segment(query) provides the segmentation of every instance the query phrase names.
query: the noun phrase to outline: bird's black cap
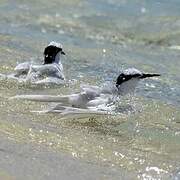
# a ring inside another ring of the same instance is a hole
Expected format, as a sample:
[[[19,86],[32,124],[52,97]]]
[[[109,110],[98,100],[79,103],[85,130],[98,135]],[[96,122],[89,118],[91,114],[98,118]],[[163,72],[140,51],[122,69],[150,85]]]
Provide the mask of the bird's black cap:
[[[54,62],[56,57],[57,53],[61,52],[61,54],[65,55],[64,51],[62,49],[62,45],[58,43],[54,42],[52,42],[45,48],[44,53],[44,64],[50,64]]]
[[[116,87],[117,87],[123,83],[127,81],[128,81],[133,78],[137,78],[142,79],[150,77],[160,76],[160,74],[155,74],[143,73],[138,70],[134,68],[130,68],[128,69],[127,69],[119,75],[116,81]]]

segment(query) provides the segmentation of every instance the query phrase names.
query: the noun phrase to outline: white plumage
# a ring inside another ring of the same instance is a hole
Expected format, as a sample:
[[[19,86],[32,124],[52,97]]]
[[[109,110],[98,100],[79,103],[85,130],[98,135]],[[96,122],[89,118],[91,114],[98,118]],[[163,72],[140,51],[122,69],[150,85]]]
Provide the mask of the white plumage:
[[[150,77],[159,76],[159,74],[145,74],[134,68],[130,68],[125,70],[118,76],[116,83],[107,83],[101,86],[102,87],[86,85],[81,85],[79,93],[68,95],[62,96],[40,95],[21,95],[10,98],[13,99],[23,99],[35,101],[50,102],[54,102],[58,103],[52,108],[47,111],[49,112],[57,112],[61,111],[66,107],[73,109],[71,108],[78,108],[92,110],[96,110],[101,109],[102,111],[102,107],[106,107],[114,103],[117,99],[117,97],[131,93],[133,93],[140,79],[147,78],[145,77]]]
[[[65,54],[62,50],[62,45],[59,43],[53,41],[49,43],[49,45],[45,48],[44,53],[44,64],[40,65],[35,64],[31,62],[25,62],[17,65],[14,70],[14,73],[10,74],[5,77],[10,78],[18,80],[20,82],[27,82],[33,84],[41,84],[45,85],[54,84],[60,84],[64,83],[65,77],[63,71],[63,65],[62,67],[60,56],[61,58],[61,54]]]

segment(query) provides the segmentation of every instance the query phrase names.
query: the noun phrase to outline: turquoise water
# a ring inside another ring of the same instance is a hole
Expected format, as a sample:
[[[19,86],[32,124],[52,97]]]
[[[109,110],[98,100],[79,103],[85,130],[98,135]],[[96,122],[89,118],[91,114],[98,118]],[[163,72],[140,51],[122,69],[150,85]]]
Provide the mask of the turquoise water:
[[[180,113],[179,109],[180,103],[180,60],[180,4],[179,0],[163,1],[117,0],[88,0],[61,1],[55,0],[49,1],[45,0],[33,1],[13,0],[9,1],[3,0],[0,3],[0,51],[1,73],[13,72],[13,68],[17,63],[32,60],[41,64],[43,50],[49,41],[55,40],[61,42],[67,55],[62,61],[69,85],[64,87],[46,88],[34,88],[18,84],[12,81],[0,81],[0,88],[1,109],[0,116],[0,133],[20,144],[24,142],[46,147],[58,153],[65,153],[77,159],[119,171],[124,172],[126,177],[132,176],[136,179],[167,179],[176,177],[180,166],[180,124]],[[79,90],[79,84],[84,83],[99,85],[103,82],[115,80],[120,70],[128,67],[135,67],[146,72],[162,73],[161,79],[149,79],[140,83],[133,98],[121,100],[122,105],[131,105],[135,111],[129,113],[125,112],[118,116],[114,117],[99,116],[91,117],[87,115],[85,117],[73,116],[62,117],[57,114],[43,115],[31,114],[31,110],[42,109],[48,104],[14,101],[9,102],[8,98],[17,94],[66,94]],[[111,179],[119,179],[119,175],[112,173]]]

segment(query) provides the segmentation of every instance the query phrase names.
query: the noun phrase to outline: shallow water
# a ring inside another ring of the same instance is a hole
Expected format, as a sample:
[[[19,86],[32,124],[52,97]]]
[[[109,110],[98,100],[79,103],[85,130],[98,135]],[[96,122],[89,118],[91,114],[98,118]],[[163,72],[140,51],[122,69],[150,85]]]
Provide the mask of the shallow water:
[[[41,64],[43,49],[49,41],[55,40],[63,43],[66,54],[62,61],[68,82],[67,86],[51,88],[45,87],[32,87],[11,81],[0,80],[0,134],[24,149],[23,143],[27,144],[31,147],[41,146],[50,152],[47,156],[51,157],[50,153],[55,154],[64,153],[74,158],[97,166],[97,177],[115,179],[132,177],[136,179],[164,179],[177,178],[180,167],[180,113],[179,109],[180,103],[180,63],[179,59],[180,53],[179,49],[180,41],[179,35],[180,17],[180,4],[179,0],[167,1],[142,1],[136,0],[132,2],[127,0],[119,1],[115,0],[97,1],[72,0],[62,1],[55,0],[49,1],[45,0],[33,1],[13,0],[9,1],[3,0],[0,4],[0,60],[1,64],[0,73],[7,73],[12,72],[14,67],[17,63],[31,60]],[[121,103],[122,115],[112,116],[79,115],[73,116],[63,116],[56,114],[39,115],[30,111],[45,109],[48,105],[44,103],[24,102],[16,100],[10,102],[8,98],[14,95],[21,94],[67,94],[78,90],[81,83],[86,83],[98,85],[103,82],[115,80],[120,70],[129,67],[135,67],[143,71],[162,73],[161,77],[157,79],[150,79],[140,82],[135,95],[132,99],[124,98]],[[10,172],[1,163],[0,172],[0,177],[12,178]],[[100,167],[109,169],[108,173],[104,174]],[[134,111],[125,111],[130,105]],[[114,172],[120,171],[121,175]],[[39,152],[37,156],[41,157]],[[37,164],[37,168],[41,166]]]

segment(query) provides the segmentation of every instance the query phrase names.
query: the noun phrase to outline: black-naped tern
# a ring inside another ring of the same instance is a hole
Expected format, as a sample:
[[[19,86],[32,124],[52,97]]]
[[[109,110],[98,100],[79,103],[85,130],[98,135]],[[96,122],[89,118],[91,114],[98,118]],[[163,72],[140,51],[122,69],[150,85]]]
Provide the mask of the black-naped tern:
[[[60,111],[66,107],[72,108],[77,108],[93,110],[98,109],[99,106],[106,106],[112,103],[117,97],[127,95],[125,94],[133,93],[139,81],[142,79],[150,77],[160,76],[160,74],[153,74],[143,73],[140,71],[134,68],[130,68],[123,71],[122,72],[117,78],[115,83],[108,83],[104,84],[100,87],[96,86],[84,85],[81,86],[81,91],[78,93],[62,96],[40,95],[20,95],[12,97],[11,99],[23,99],[35,101],[48,102],[53,102],[57,103],[53,108],[48,111],[50,112],[56,112]]]
[[[65,54],[62,48],[62,45],[59,43],[53,41],[49,43],[49,45],[45,48],[44,53],[44,61],[42,65],[38,65],[34,64],[31,62],[25,62],[17,65],[14,70],[16,72],[8,76],[7,77],[16,79],[21,82],[29,82],[33,84],[62,84],[65,79],[65,77],[63,73],[63,67],[61,63],[61,58],[60,60],[61,55],[65,55]]]

